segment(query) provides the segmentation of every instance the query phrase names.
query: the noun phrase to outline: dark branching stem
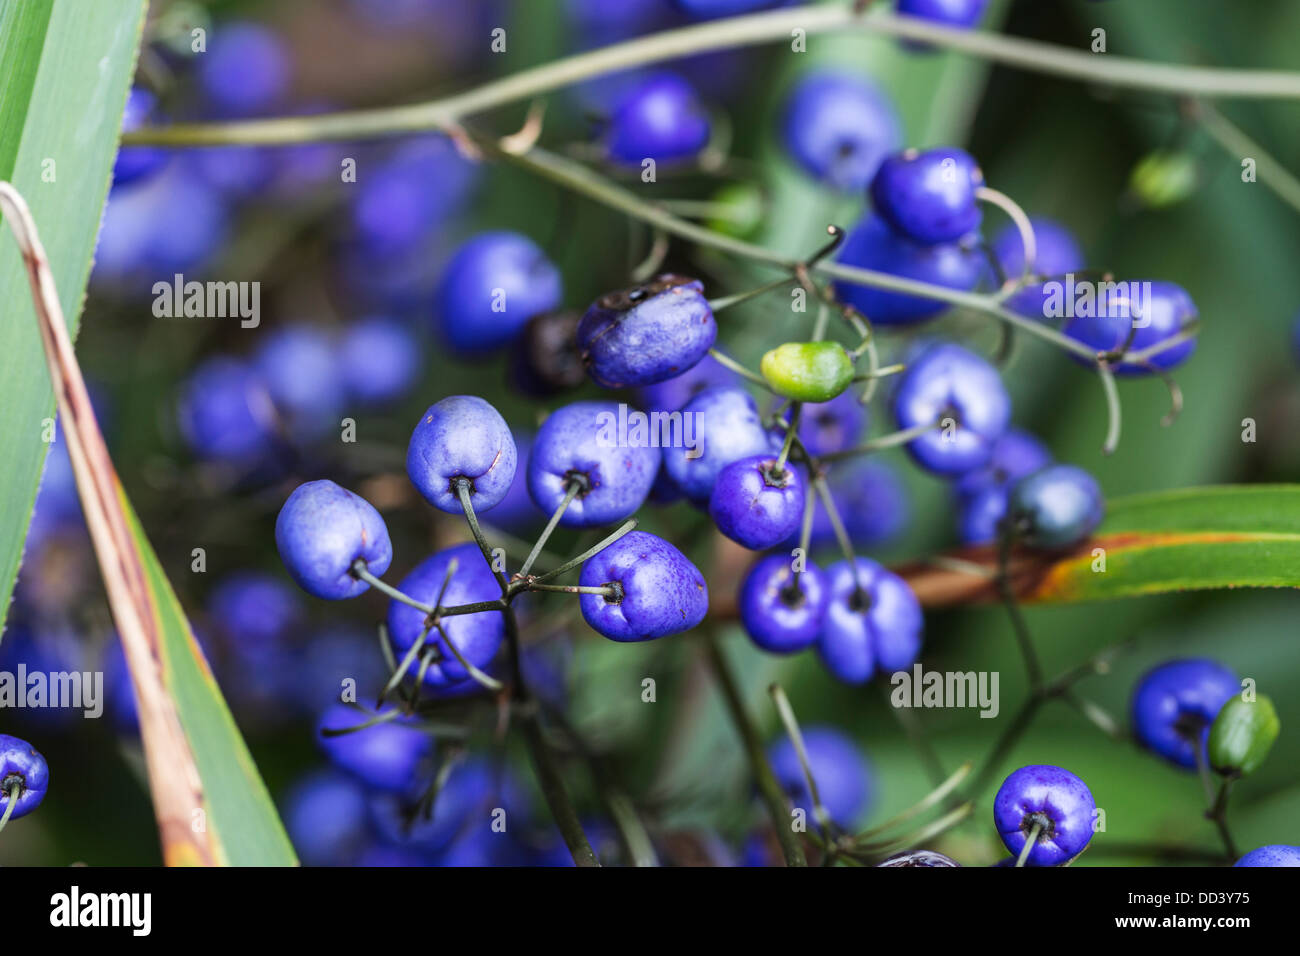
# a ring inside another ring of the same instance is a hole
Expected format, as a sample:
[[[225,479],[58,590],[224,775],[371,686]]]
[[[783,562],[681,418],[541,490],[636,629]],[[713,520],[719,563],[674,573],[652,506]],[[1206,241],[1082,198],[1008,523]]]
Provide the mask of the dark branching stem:
[[[705,643],[711,664],[734,724],[742,740],[758,790],[772,820],[787,866],[802,867],[807,865],[803,848],[791,825],[786,797],[769,764],[757,729],[746,707],[734,675],[716,636],[711,633],[705,636]]]
[[[1206,817],[1214,823],[1222,839],[1228,860],[1232,862],[1238,859],[1239,855],[1235,842],[1231,834],[1226,818],[1227,805],[1234,777],[1224,777],[1220,783],[1216,797],[1206,812]]]
[[[1008,527],[1000,532],[996,583],[1010,620],[1028,675],[1031,693],[1038,695],[1043,691],[1042,667],[1032,641],[1028,626],[1014,592],[1010,576],[1010,560],[1016,537],[1015,528]]]

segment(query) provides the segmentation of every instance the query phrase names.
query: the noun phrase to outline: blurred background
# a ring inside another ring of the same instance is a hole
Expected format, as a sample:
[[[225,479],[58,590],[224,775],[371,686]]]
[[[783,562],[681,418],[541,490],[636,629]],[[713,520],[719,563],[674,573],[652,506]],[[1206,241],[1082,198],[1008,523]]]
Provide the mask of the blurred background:
[[[539,388],[528,371],[557,352],[542,329],[504,350],[468,359],[446,347],[436,291],[445,265],[465,240],[494,229],[529,237],[563,275],[561,307],[581,311],[599,294],[624,287],[653,244],[645,227],[512,167],[471,161],[440,135],[411,135],[365,143],[193,150],[123,158],[108,202],[77,351],[122,480],[197,632],[305,863],[555,862],[558,843],[522,752],[494,738],[494,702],[478,694],[446,703],[445,719],[471,729],[457,779],[489,776],[529,821],[510,860],[489,859],[451,837],[422,846],[394,836],[373,796],[324,756],[314,728],[345,675],[373,693],[384,681],[377,629],[387,603],[372,592],[353,602],[322,603],[294,588],[273,547],[275,513],[298,482],[327,476],[370,499],[384,515],[394,541],[393,582],[434,550],[467,537],[463,523],[428,507],[405,477],[405,443],[424,408],[448,394],[477,393],[496,405],[524,443],[551,408],[602,392],[583,378]],[[1040,342],[1024,340],[1002,375],[1015,401],[1014,423],[1040,437],[1055,457],[1095,473],[1108,496],[1212,483],[1293,481],[1300,458],[1300,397],[1290,330],[1300,302],[1295,213],[1241,170],[1170,98],[1100,89],[860,34],[811,36],[802,54],[783,43],[662,64],[689,81],[712,119],[713,140],[700,161],[664,166],[649,185],[602,153],[604,121],[636,76],[625,72],[549,95],[540,143],[711,226],[785,253],[806,255],[823,243],[826,223],[855,224],[866,200],[819,185],[792,161],[779,136],[782,105],[800,75],[829,65],[873,79],[895,104],[908,146],[963,145],[980,161],[990,184],[1073,231],[1091,268],[1182,284],[1203,318],[1198,351],[1177,373],[1187,406],[1172,427],[1160,426],[1170,399],[1159,379],[1121,381],[1125,431],[1116,455],[1101,456],[1106,407],[1094,374]],[[581,50],[688,22],[667,0],[286,0],[276,3],[154,2],[135,79],[153,123],[312,113],[429,100]],[[565,774],[601,856],[619,860],[608,819],[610,794],[635,806],[663,862],[728,864],[763,858],[752,837],[765,826],[741,747],[693,634],[626,646],[596,636],[561,596],[528,607],[525,641],[533,684],[566,715]],[[6,710],[0,731],[30,740],[49,758],[54,782],[44,807],[0,838],[0,864],[159,864],[160,857],[127,682],[62,445],[51,452],[0,654],[0,670],[104,670],[108,711],[101,721],[59,711]],[[1079,688],[1123,721],[1136,677],[1170,656],[1213,656],[1259,684],[1276,702],[1284,730],[1270,761],[1236,790],[1230,816],[1240,846],[1300,842],[1296,682],[1295,593],[1242,591],[1160,597],[1026,612],[1049,675],[1123,639],[1136,646]],[[931,788],[923,763],[886,702],[887,684],[850,687],[831,678],[811,651],[784,659],[761,653],[726,614],[747,558],[720,544],[701,513],[682,501],[644,509],[641,526],[679,543],[706,572],[723,643],[766,737],[780,733],[765,687],[779,679],[804,726],[834,725],[853,738],[870,766],[874,793],[854,822],[867,826],[913,804]],[[1100,26],[1112,54],[1184,63],[1300,70],[1300,6],[1280,0],[1241,4],[993,2],[982,27],[1084,50]],[[1071,709],[1048,705],[1005,764],[1062,763],[1088,782],[1108,821],[1081,866],[1208,860],[1219,848],[1195,777],[1101,734]],[[982,721],[975,710],[926,710],[915,715],[946,768],[984,757],[1026,691],[1007,618],[997,607],[927,613],[923,661],[927,669],[1000,671],[1002,718]],[[890,451],[837,476],[860,552],[894,564],[956,545],[953,489]],[[260,283],[261,320],[156,317],[154,284],[179,272],[189,279]],[[720,347],[752,368],[766,349],[807,332],[781,292],[719,315]],[[662,268],[702,278],[710,298],[741,292],[778,274],[674,241]],[[1300,128],[1293,103],[1225,103],[1222,110],[1283,161],[1300,154]],[[1000,332],[986,317],[952,309],[930,323],[880,333],[887,361],[917,336],[953,337],[991,354]],[[989,823],[988,792],[970,820],[933,844],[968,865],[990,865],[1006,855]],[[506,508],[483,516],[500,540],[526,549],[545,519],[519,487]],[[525,103],[482,116],[475,128],[506,134],[524,122]],[[587,538],[561,529],[546,550],[573,555]],[[862,437],[893,430],[878,398]],[[642,701],[643,678],[655,678],[657,702]],[[192,52],[193,28],[206,31],[206,53]],[[1258,423],[1256,443],[1241,440],[1245,418]],[[504,52],[489,49],[496,27],[506,29]],[[985,231],[1001,231],[1006,220],[990,211]]]

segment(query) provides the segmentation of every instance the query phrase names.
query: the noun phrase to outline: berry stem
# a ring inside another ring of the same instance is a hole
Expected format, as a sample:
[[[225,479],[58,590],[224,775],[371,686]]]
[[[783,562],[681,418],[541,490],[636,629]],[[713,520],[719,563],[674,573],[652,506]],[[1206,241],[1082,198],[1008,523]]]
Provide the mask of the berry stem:
[[[1010,574],[1010,559],[1015,540],[1014,527],[1007,526],[999,536],[998,560],[996,583],[1009,617],[1028,676],[1031,694],[1040,697],[1043,693],[1043,676],[1042,669],[1028,626],[1013,590]]]
[[[456,480],[457,493],[472,534],[486,562],[499,583],[503,596],[509,592],[509,583],[504,573],[496,569],[492,556],[491,550],[479,524],[471,498],[470,483],[467,479],[461,478]]]
[[[805,487],[804,511],[802,521],[798,548],[800,556],[799,564],[792,572],[791,579],[786,590],[786,598],[792,601],[798,598],[800,593],[798,586],[799,576],[807,562],[814,516],[815,498],[815,485],[810,481]]]
[[[810,764],[801,730],[788,698],[780,684],[773,682],[768,689],[783,725],[793,745],[805,779],[812,804],[813,814],[825,842],[828,860],[836,856],[834,829],[829,813],[822,802]]]
[[[715,299],[709,300],[708,305],[715,316],[722,311],[790,284],[796,280],[792,276],[777,279],[746,291]]]
[[[621,591],[609,585],[595,586],[539,584],[531,583],[527,589],[531,591],[599,595],[609,598],[619,598]]]
[[[792,829],[786,798],[768,762],[758,731],[746,707],[734,675],[715,634],[711,632],[705,635],[704,642],[712,668],[737,731],[741,737],[757,787],[770,816],[787,865],[791,867],[807,866],[805,854],[798,838]]]
[[[424,647],[433,626],[429,624],[423,630],[420,636],[411,646],[403,657],[399,665],[394,668],[389,679],[380,693],[376,705],[376,709],[382,704],[385,698],[397,688]]]
[[[485,673],[468,661],[457,647],[440,623],[435,625],[441,637],[453,654],[457,661],[475,681],[485,688],[493,692],[499,692],[504,688],[503,684]]]
[[[1019,233],[1023,249],[1023,267],[1021,275],[1013,288],[1002,291],[998,298],[1004,299],[1028,282],[1034,274],[1037,260],[1037,242],[1032,224],[1027,214],[1011,197],[1000,191],[986,186],[976,188],[975,195],[978,200],[994,205],[1002,209],[1012,221]]]
[[[778,457],[772,470],[773,477],[779,477],[784,475],[787,461],[798,429],[803,403],[796,401],[792,403],[790,420],[787,426],[784,441]]]
[[[1239,854],[1227,823],[1226,816],[1227,805],[1231,787],[1234,781],[1233,777],[1225,777],[1220,784],[1217,795],[1205,815],[1214,822],[1223,841],[1226,853],[1229,861],[1234,861],[1238,858]]]
[[[587,481],[571,477],[567,483],[566,494],[536,541],[518,573],[521,578],[527,576],[537,558],[575,497],[587,486]]]
[[[1296,210],[1300,210],[1300,180],[1213,106],[1206,101],[1195,101],[1190,108],[1190,112],[1209,136],[1235,161],[1240,162],[1243,157],[1250,157],[1255,160],[1258,180],[1266,185],[1281,199]]]
[[[561,575],[583,563],[636,528],[638,520],[631,518],[615,531],[576,557],[571,559],[558,567],[541,575],[535,576],[527,586],[528,589],[536,589],[537,585],[550,579]]]
[[[709,355],[726,368],[745,379],[769,392],[776,394],[769,383],[765,379],[715,348],[710,348]]]
[[[890,691],[882,685],[882,694],[888,707],[893,714],[919,758],[932,783],[936,786],[941,786],[948,777],[937,754],[926,735],[920,718],[911,712],[910,708],[893,706],[890,700]]]
[[[850,540],[824,475],[819,473],[813,477],[812,482],[827,514],[838,545],[854,577],[856,596],[865,600],[867,593],[862,584],[858,562]]]
[[[848,449],[823,455],[817,460],[822,464],[873,453],[906,444],[918,437],[940,427],[940,422],[931,424],[918,425],[910,428],[901,430],[870,440]]]
[[[8,792],[5,808],[3,813],[0,817],[0,831],[3,831],[16,807],[16,803],[21,791],[21,786],[15,783]]]
[[[1015,868],[1024,867],[1028,858],[1032,851],[1042,831],[1043,827],[1042,822],[1035,822],[1025,843],[1016,861]]]
[[[1122,413],[1114,373],[1106,362],[1098,361],[1096,367],[1102,384],[1107,406],[1108,420],[1108,428],[1102,449],[1102,455],[1112,455],[1118,446],[1121,431]]]
[[[427,615],[434,613],[435,607],[418,601],[369,572],[365,560],[358,558],[354,563],[351,570],[353,576],[365,582],[392,599],[408,605],[422,611]]]

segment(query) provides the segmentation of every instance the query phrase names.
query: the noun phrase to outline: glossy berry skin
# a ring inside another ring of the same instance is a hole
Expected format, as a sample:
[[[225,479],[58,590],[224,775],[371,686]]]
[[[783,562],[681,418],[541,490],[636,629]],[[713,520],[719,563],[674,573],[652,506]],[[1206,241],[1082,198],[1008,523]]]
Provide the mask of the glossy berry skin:
[[[1105,511],[1104,498],[1095,479],[1085,471],[1075,466],[1058,464],[1049,466],[1022,479],[1013,486],[1008,499],[1007,518],[1015,527],[1018,538],[1033,546],[1048,549],[1062,549],[1074,546],[1091,534],[1101,522]]]
[[[354,732],[329,736],[324,731],[346,729],[366,723],[371,716],[345,703],[336,703],[327,708],[317,722],[317,743],[333,764],[357,778],[370,788],[391,792],[408,793],[419,785],[421,772],[432,758],[434,740],[430,735],[399,720],[384,721]]]
[[[8,810],[14,787],[18,792],[9,819],[16,819],[34,811],[44,799],[48,788],[49,771],[46,759],[24,740],[0,733],[0,817]]]
[[[702,506],[708,503],[718,475],[728,464],[739,459],[773,451],[773,441],[764,427],[754,399],[740,387],[707,389],[692,399],[681,409],[683,416],[690,416],[695,428],[696,448],[672,447],[664,449],[664,464],[668,475],[689,499]]]
[[[312,438],[338,427],[346,397],[337,351],[331,338],[321,329],[308,324],[298,323],[277,328],[264,340],[254,356],[254,366],[263,381],[282,420],[295,437]]]
[[[939,475],[957,475],[985,465],[991,457],[995,444],[1009,425],[1011,406],[1010,399],[995,368],[981,357],[961,346],[949,343],[937,343],[923,351],[901,376],[896,388],[893,405],[897,427],[901,430],[937,423],[942,424],[907,443],[908,452],[924,468]]]
[[[704,149],[710,137],[710,119],[691,85],[674,73],[656,72],[647,76],[626,91],[615,103],[605,135],[605,149],[612,162],[639,167],[648,158],[658,163],[668,163],[690,159]]]
[[[805,507],[805,481],[796,469],[788,463],[779,474],[775,471],[776,457],[769,454],[743,458],[729,464],[719,473],[710,498],[709,512],[720,531],[729,538],[750,549],[761,550],[776,545],[797,531],[802,521]]]
[[[934,851],[924,850],[913,850],[894,854],[875,866],[880,867],[960,867],[959,863],[945,855]]]
[[[208,609],[211,620],[234,644],[256,648],[299,636],[294,633],[303,620],[303,608],[298,596],[280,577],[254,571],[233,572],[221,580],[209,596]]]
[[[224,26],[209,38],[207,51],[198,58],[198,81],[201,94],[211,110],[223,117],[249,116],[267,111],[281,102],[287,91],[290,79],[290,66],[288,54],[281,41],[271,30],[250,22],[239,22]]]
[[[168,155],[165,150],[155,147],[132,146],[120,148],[113,169],[113,186],[123,186],[148,176],[160,169],[167,161]],[[152,93],[142,87],[132,87],[128,95],[123,118],[122,129],[123,133],[133,131],[153,123],[156,99]]]
[[[1041,822],[1043,827],[1026,861],[1027,866],[1058,866],[1081,853],[1092,837],[1096,804],[1090,790],[1079,777],[1060,767],[1049,765],[1029,765],[1016,770],[1005,779],[994,799],[994,822],[999,835],[1008,851],[1016,857],[1021,852],[1035,823]]]
[[[991,457],[984,466],[962,475],[953,483],[958,499],[959,521],[959,536],[964,544],[974,545],[994,541],[998,536],[1000,524],[1006,514],[1010,489],[1022,478],[1050,464],[1052,460],[1050,452],[1037,438],[1027,432],[1010,427],[994,444]]]
[[[804,728],[802,732],[808,763],[822,803],[833,821],[843,827],[850,827],[866,813],[874,795],[874,780],[870,765],[853,740],[834,727],[814,725]],[[809,820],[813,820],[813,806],[797,751],[788,737],[782,736],[768,746],[768,758],[775,776],[795,807],[803,809]]]
[[[558,269],[532,240],[514,232],[496,231],[479,234],[462,245],[445,267],[435,295],[435,319],[440,336],[455,350],[466,355],[484,355],[507,345],[516,338],[530,317],[556,308],[562,299],[562,280]]]
[[[786,342],[765,353],[760,362],[760,374],[777,394],[795,401],[818,403],[827,402],[842,394],[852,381],[854,374],[852,361],[844,347],[836,342],[816,341],[812,342]]]
[[[569,504],[559,522],[566,527],[592,527],[623,520],[637,511],[651,490],[661,463],[661,450],[650,443],[650,436],[619,435],[620,405],[612,402],[578,402],[563,407],[550,414],[539,430],[527,463],[528,490],[536,506],[550,516],[564,500],[570,480],[578,479],[586,485]]]
[[[1234,867],[1300,867],[1300,847],[1287,845],[1266,845],[1251,851],[1244,855],[1234,863]]]
[[[930,21],[939,25],[960,29],[968,29],[974,26],[979,20],[987,6],[988,0],[898,0],[897,11],[900,15],[912,16]]]
[[[1126,351],[1130,353],[1150,348],[1173,337],[1197,318],[1198,312],[1189,294],[1179,286],[1171,282],[1155,281],[1149,283],[1150,296],[1142,296],[1143,301],[1121,295],[1101,296],[1089,315],[1076,315],[1068,320],[1062,330],[1064,334],[1099,351],[1115,350],[1125,346],[1133,323],[1144,323],[1138,326]],[[1149,363],[1159,370],[1170,370],[1185,361],[1196,348],[1196,337],[1150,356]],[[1139,363],[1121,361],[1115,367],[1116,374],[1130,376],[1150,375],[1152,370]]]
[[[703,576],[691,561],[669,542],[647,532],[631,531],[584,563],[580,577],[580,585],[595,587],[616,584],[622,589],[621,598],[613,599],[597,594],[580,594],[579,599],[582,616],[594,630],[611,640],[622,642],[645,641],[692,629],[702,621],[708,609],[708,590]]]
[[[476,396],[457,395],[443,399],[428,408],[413,431],[407,454],[407,472],[412,482],[431,505],[447,513],[462,514],[464,510],[459,496],[458,483],[463,479],[469,481],[470,502],[476,512],[487,511],[499,503],[510,489],[517,466],[517,453],[509,427],[494,406]]]
[[[1042,217],[1031,217],[1036,247],[1033,274],[1046,280],[1059,281],[1069,274],[1077,273],[1085,267],[1085,259],[1077,240],[1065,226],[1053,220]],[[994,255],[1006,280],[1014,282],[1020,280],[1024,273],[1024,249],[1019,230],[1012,224],[1002,230],[991,243]],[[1032,282],[1006,300],[1007,307],[1025,316],[1042,320],[1046,318],[1045,301],[1049,290],[1040,282]]]
[[[1203,658],[1170,660],[1150,670],[1139,681],[1132,700],[1131,716],[1134,733],[1141,744],[1173,764],[1190,770],[1196,768],[1198,747],[1203,757],[1212,724],[1225,703],[1242,689],[1236,674],[1214,660]]]
[[[252,464],[268,455],[276,446],[276,413],[266,386],[258,374],[244,362],[230,357],[218,356],[207,360],[197,367],[183,387],[179,402],[178,417],[182,433],[191,450],[200,458],[243,464]]]
[[[357,559],[365,560],[369,572],[379,577],[391,564],[392,548],[386,525],[376,509],[361,497],[328,480],[316,480],[299,485],[286,500],[277,518],[275,536],[280,556],[290,574],[303,589],[317,597],[332,600],[352,598],[366,591],[370,585],[354,577],[350,572]]]
[[[885,157],[898,150],[902,142],[901,122],[894,106],[887,95],[868,77],[842,72],[820,71],[803,76],[791,91],[785,105],[781,128],[784,146],[799,165],[814,178],[840,191],[853,192],[866,189]]]
[[[960,148],[944,147],[921,152],[908,149],[885,159],[872,181],[870,192],[875,211],[898,233],[916,242],[928,245],[958,240],[975,231],[980,225],[982,214],[976,199],[976,190],[983,185],[983,175],[973,157]]]
[[[912,241],[894,230],[880,216],[870,216],[851,230],[836,259],[843,264],[963,291],[973,290],[985,272],[985,267],[976,251],[957,243],[924,244]],[[939,300],[840,281],[834,287],[840,299],[858,309],[875,324],[891,326],[907,325],[935,317],[949,307]]]
[[[919,603],[908,585],[899,577],[870,559],[857,557],[857,576],[847,561],[842,560],[827,568],[829,600],[824,625],[818,641],[818,651],[827,669],[841,681],[851,684],[865,684],[877,671],[887,674],[910,667],[919,655],[923,626],[923,617]],[[865,594],[865,607],[856,594],[859,580]]]
[[[716,340],[717,326],[700,281],[677,275],[662,275],[649,282],[602,296],[588,308],[577,328],[577,342],[591,378],[601,386],[611,388],[653,385],[674,377],[690,369],[705,356]]]
[[[376,407],[393,403],[408,394],[420,375],[422,361],[420,344],[409,326],[397,320],[381,316],[369,316],[351,323],[340,338],[337,349],[337,362],[343,384],[349,397],[364,407]]]
[[[287,795],[284,805],[284,824],[300,860],[306,866],[344,866],[352,864],[369,837],[366,821],[366,799],[362,785],[351,777],[331,770],[317,772],[300,780]],[[359,719],[360,713],[352,711]]]
[[[418,601],[431,606],[443,592],[441,603],[444,607],[499,599],[501,593],[497,581],[476,544],[468,542],[435,553],[420,563],[399,584],[399,590]],[[504,639],[504,621],[499,611],[449,616],[442,622],[442,629],[469,663],[480,669],[488,666]],[[399,660],[427,629],[426,617],[423,612],[402,602],[391,601],[386,620],[396,656]],[[431,687],[441,687],[468,679],[469,675],[439,632],[434,629],[426,639],[425,646],[437,648],[442,659],[426,669],[424,683]],[[442,589],[452,560],[458,562],[444,593]]]
[[[742,585],[739,597],[739,609],[741,620],[747,632],[756,645],[769,652],[787,654],[805,649],[816,641],[823,627],[829,596],[825,574],[814,564],[807,561],[802,572],[797,575],[797,586],[792,589],[793,572],[789,555],[779,553],[764,557],[751,568]]]

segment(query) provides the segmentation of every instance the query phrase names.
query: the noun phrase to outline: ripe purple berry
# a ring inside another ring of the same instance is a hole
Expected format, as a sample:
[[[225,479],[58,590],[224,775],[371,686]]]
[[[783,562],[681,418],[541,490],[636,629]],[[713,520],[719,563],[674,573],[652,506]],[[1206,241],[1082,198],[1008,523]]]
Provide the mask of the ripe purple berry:
[[[16,737],[0,734],[0,818],[7,812],[11,820],[24,816],[37,808],[43,800],[48,788],[49,770],[45,758],[26,742]]]
[[[1214,660],[1202,658],[1170,660],[1148,671],[1140,680],[1134,692],[1131,709],[1133,731],[1141,744],[1175,765],[1188,769],[1196,769],[1198,749],[1203,759],[1211,726],[1225,703],[1241,690],[1240,680],[1233,672]]]
[[[295,437],[315,438],[338,424],[346,396],[344,381],[338,360],[339,354],[329,336],[317,327],[302,322],[275,329],[260,346],[254,358],[254,366],[265,384],[281,420]]]
[[[1005,779],[994,798],[994,821],[999,835],[1009,852],[1018,857],[1035,827],[1039,828],[1037,839],[1025,862],[1029,866],[1057,866],[1075,857],[1086,847],[1092,836],[1096,803],[1089,789],[1079,777],[1059,767],[1048,765],[1029,765],[1016,770]]]
[[[897,11],[900,15],[912,16],[946,26],[959,29],[969,29],[977,23],[986,8],[988,0],[898,0]]]
[[[1022,541],[1036,547],[1058,549],[1073,547],[1090,535],[1101,522],[1105,511],[1105,501],[1096,480],[1084,470],[1075,466],[1058,464],[1046,467],[1022,479],[1013,486],[1008,499],[1007,518]]]
[[[662,275],[648,283],[602,296],[587,310],[577,328],[577,342],[592,379],[607,389],[651,385],[674,377],[690,369],[706,355],[716,339],[717,327],[700,281],[676,275]]]
[[[200,90],[209,107],[220,116],[247,116],[263,112],[277,105],[287,92],[290,78],[289,56],[282,42],[271,29],[249,22],[227,24],[213,34],[206,54],[199,57],[198,78]]]
[[[1249,852],[1243,856],[1235,863],[1233,867],[1300,867],[1300,847],[1287,845],[1265,845]]]
[[[1051,464],[1051,453],[1031,434],[1011,427],[995,442],[990,459],[984,466],[962,475],[954,483],[959,509],[959,535],[963,543],[974,545],[996,540],[1001,523],[1006,514],[1010,489],[1022,478]]]
[[[421,730],[394,720],[383,721],[354,732],[330,735],[325,731],[335,731],[360,726],[372,718],[346,703],[335,703],[326,709],[317,722],[317,739],[320,747],[333,764],[356,777],[371,788],[392,792],[409,793],[418,785],[422,770],[430,763],[434,742],[433,737]]]
[[[437,650],[438,659],[426,669],[424,683],[431,687],[439,687],[465,680],[471,676],[445,641],[449,638],[463,657],[476,668],[482,669],[488,666],[504,639],[504,621],[501,612],[491,611],[449,616],[440,622],[440,628],[429,629],[430,623],[423,611],[396,600],[390,602],[387,618],[389,634],[399,659],[428,631],[424,647]],[[496,600],[502,595],[496,579],[476,544],[468,542],[438,552],[425,559],[400,582],[399,590],[422,604],[432,605],[440,599],[442,607]],[[453,561],[457,564],[448,581],[448,573]]]
[[[924,850],[913,850],[894,854],[875,866],[880,867],[960,867],[959,863],[945,855],[934,851]]]
[[[990,459],[994,445],[1009,425],[1011,403],[996,369],[981,357],[961,346],[948,343],[936,343],[923,351],[900,377],[894,396],[894,412],[899,430],[935,425],[907,444],[908,451],[921,466],[937,474],[956,475],[980,467]]]
[[[1043,279],[1057,281],[1084,268],[1085,260],[1077,240],[1067,228],[1056,221],[1041,217],[1032,217],[1036,251],[1032,274]],[[1023,240],[1014,224],[1004,228],[991,243],[994,256],[1007,280],[1014,282],[1022,279],[1025,264]],[[1051,289],[1042,282],[1032,282],[1006,300],[1007,307],[1025,316],[1042,320],[1047,316],[1045,303]]]
[[[622,642],[646,641],[691,629],[702,621],[708,609],[708,591],[703,575],[677,548],[663,539],[645,532],[631,531],[584,563],[579,584],[591,587],[614,585],[616,595],[580,594],[582,616],[594,630],[611,640]]]
[[[1103,293],[1097,296],[1094,306],[1070,318],[1062,330],[1064,334],[1100,352],[1123,350],[1127,353],[1140,352],[1173,338],[1197,320],[1197,309],[1189,294],[1175,283],[1156,281],[1136,285],[1141,294]],[[1146,364],[1122,360],[1114,367],[1117,374],[1131,376],[1150,374],[1154,370],[1169,370],[1185,361],[1195,349],[1197,340],[1193,337],[1152,355]]]
[[[435,296],[436,322],[442,338],[459,352],[468,355],[482,355],[503,347],[516,338],[530,317],[556,308],[562,299],[562,280],[558,269],[532,240],[513,232],[486,232],[467,241],[446,265]]]
[[[810,726],[801,730],[808,763],[822,803],[833,821],[843,827],[850,827],[864,815],[872,801],[874,784],[870,765],[853,740],[836,728],[827,726]],[[788,737],[783,736],[768,747],[768,758],[775,776],[796,807],[803,809],[810,819],[813,813],[812,801],[797,751]]]
[[[696,447],[676,446],[664,449],[665,469],[675,484],[695,503],[705,505],[709,500],[718,475],[728,464],[745,457],[774,451],[774,443],[764,426],[753,398],[740,387],[706,389],[688,402],[680,411],[684,421],[694,425]]]
[[[884,158],[898,149],[902,140],[901,124],[896,110],[886,94],[867,77],[841,72],[816,72],[801,78],[790,94],[785,106],[782,131],[785,146],[799,165],[815,178],[841,191],[850,192],[866,189]]]
[[[919,655],[923,626],[922,610],[914,594],[901,578],[870,559],[857,557],[855,570],[845,559],[827,568],[829,602],[817,649],[825,665],[838,679],[851,684],[865,684],[878,671],[890,673],[910,667]]]
[[[928,245],[913,241],[895,231],[879,216],[871,216],[859,223],[848,235],[837,257],[839,263],[962,291],[974,289],[986,271],[983,260],[975,250],[957,242]],[[949,307],[940,300],[837,280],[835,290],[840,299],[856,308],[878,325],[906,325],[935,317]]]
[[[640,166],[647,159],[668,163],[689,159],[705,148],[711,134],[709,117],[691,85],[674,73],[658,72],[646,77],[627,90],[615,103],[605,137],[605,148],[610,159],[621,164]]]
[[[464,511],[460,498],[460,487],[467,482],[471,506],[478,512],[489,510],[501,501],[510,489],[517,467],[517,453],[509,427],[493,406],[479,397],[458,395],[443,399],[428,408],[412,433],[407,455],[407,471],[412,482],[433,506],[444,512],[460,515]]]
[[[349,325],[338,344],[337,359],[342,380],[350,397],[365,407],[383,406],[399,400],[408,393],[419,377],[422,363],[420,346],[415,335],[407,324],[384,316],[369,316]]]
[[[710,498],[709,513],[723,534],[748,548],[760,550],[776,545],[796,531],[802,522],[805,506],[805,483],[799,472],[787,463],[778,473],[776,458],[771,455],[757,455],[733,461],[719,473]]]
[[[928,245],[958,240],[975,231],[980,225],[982,214],[976,199],[976,190],[983,185],[983,175],[974,158],[961,149],[946,147],[919,152],[909,149],[884,160],[871,184],[871,196],[876,212],[898,232],[913,241]]]
[[[622,520],[636,512],[647,498],[661,464],[661,450],[650,443],[650,436],[639,436],[631,431],[623,435],[619,425],[622,406],[612,402],[579,402],[562,407],[551,414],[539,429],[527,465],[528,488],[534,502],[544,513],[553,514],[576,482],[578,490],[560,521],[567,527],[590,527]]]
[[[287,499],[277,518],[275,536],[281,558],[292,577],[307,592],[324,599],[336,600],[354,597],[369,589],[369,584],[353,576],[352,567],[357,560],[363,560],[371,574],[382,575],[391,563],[392,547],[384,520],[369,502],[329,480],[316,480],[299,485]]]
[[[346,866],[352,864],[369,836],[366,820],[366,803],[364,789],[355,779],[332,770],[316,771],[296,783],[285,799],[283,815],[286,829],[303,864],[309,866]],[[353,710],[354,717],[350,726],[360,722],[360,715]]]
[[[789,555],[775,554],[764,557],[751,568],[742,585],[739,597],[739,612],[744,627],[755,644],[767,651],[784,654],[797,652],[813,644],[822,630],[829,598],[826,576],[816,565],[809,562],[799,574],[795,576]]]
[[[245,465],[256,463],[275,447],[277,422],[274,405],[262,379],[245,362],[229,357],[219,356],[207,360],[196,369],[185,384],[179,401],[178,416],[182,432],[190,448],[199,457]]]

